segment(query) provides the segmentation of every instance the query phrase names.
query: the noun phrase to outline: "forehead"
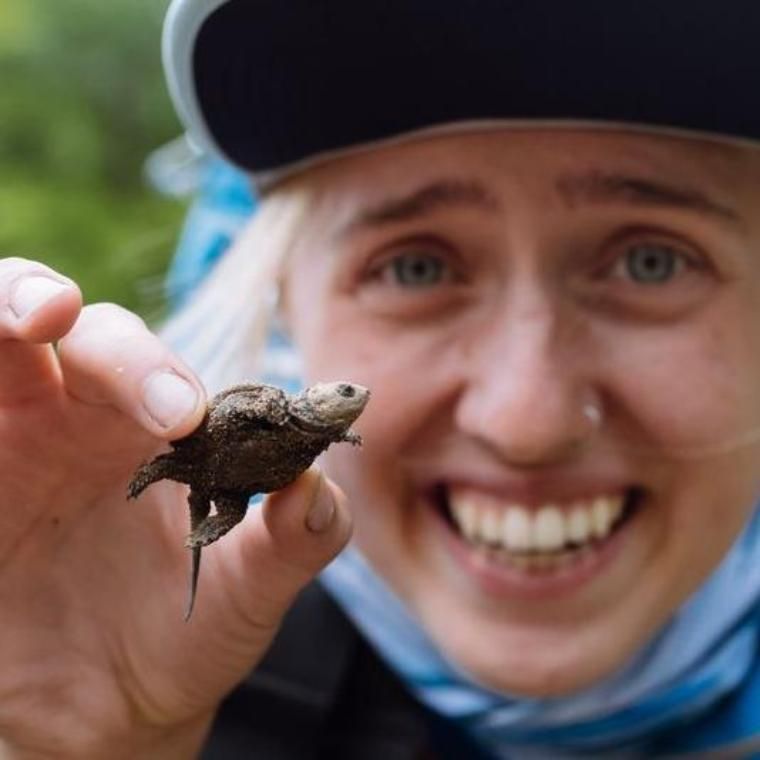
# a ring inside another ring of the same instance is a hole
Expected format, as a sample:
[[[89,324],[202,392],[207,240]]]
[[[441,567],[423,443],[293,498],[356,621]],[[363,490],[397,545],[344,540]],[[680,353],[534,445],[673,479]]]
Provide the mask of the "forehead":
[[[580,173],[606,172],[631,174],[689,185],[726,201],[740,195],[756,197],[760,186],[760,149],[712,140],[610,130],[532,129],[502,129],[490,131],[413,139],[395,145],[376,148],[338,159],[304,174],[301,179],[315,188],[316,207],[329,208],[330,214],[352,214],[356,207],[376,202],[390,195],[408,192],[444,176],[465,179],[476,178],[498,193],[501,188],[517,187],[521,190],[556,188],[559,178]]]

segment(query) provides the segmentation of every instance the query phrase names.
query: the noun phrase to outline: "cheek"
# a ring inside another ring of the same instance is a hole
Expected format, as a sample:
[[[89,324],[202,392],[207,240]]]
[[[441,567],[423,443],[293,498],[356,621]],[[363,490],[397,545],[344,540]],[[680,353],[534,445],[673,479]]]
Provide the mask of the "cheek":
[[[442,415],[452,386],[456,385],[456,376],[446,369],[447,360],[439,354],[436,359],[426,340],[400,331],[391,336],[358,325],[356,321],[343,323],[339,320],[333,320],[329,329],[298,346],[304,361],[305,373],[309,382],[331,379],[344,379],[364,385],[370,389],[372,395],[367,406],[353,427],[363,436],[364,444],[356,457],[348,457],[335,446],[330,451],[330,465],[339,469],[344,483],[352,482],[356,490],[367,488],[373,491],[398,492],[401,486],[405,464],[429,429]],[[366,493],[355,493],[356,497],[366,498]]]
[[[658,333],[633,331],[628,335],[616,335],[617,350],[611,341],[606,344],[607,366],[619,416],[609,422],[620,426],[617,442],[631,459],[656,475],[658,503],[665,508],[652,510],[659,526],[659,537],[668,548],[662,558],[671,564],[659,573],[683,580],[687,590],[715,566],[742,528],[760,493],[760,338],[752,320],[745,314],[741,317],[727,310],[719,318]]]
[[[697,589],[719,565],[751,518],[760,493],[760,446],[747,446],[729,456],[702,457],[686,463],[680,462],[674,464],[669,485],[660,493],[652,517],[659,529],[657,533],[659,550],[654,554],[649,570],[637,593],[638,604],[633,606],[645,622],[651,610],[661,609],[661,617],[667,615]]]
[[[693,325],[681,330],[669,330],[662,333],[633,331],[628,335],[617,334],[603,348],[610,389],[621,416],[628,420],[637,445],[646,440],[645,447],[676,458],[710,457],[749,445],[760,431],[760,338],[754,329],[746,330],[736,329],[741,321],[729,321],[730,328],[724,330],[721,324]]]
[[[294,325],[292,337],[303,362],[305,378],[308,383],[341,379],[365,385],[372,392],[370,402],[357,423],[357,428],[373,441],[388,440],[395,446],[445,399],[461,381],[462,353],[457,347],[461,341],[453,328],[435,324],[423,329],[411,329],[407,326],[375,318],[362,312],[352,299],[343,299],[338,296],[319,304]]]

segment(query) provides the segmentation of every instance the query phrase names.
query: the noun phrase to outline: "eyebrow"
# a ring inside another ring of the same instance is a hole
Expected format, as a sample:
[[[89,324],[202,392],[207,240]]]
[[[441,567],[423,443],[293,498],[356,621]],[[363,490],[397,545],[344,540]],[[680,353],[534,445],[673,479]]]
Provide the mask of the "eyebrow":
[[[347,226],[343,233],[353,232],[359,229],[379,227],[384,225],[411,221],[441,209],[459,207],[475,208],[490,212],[498,211],[500,207],[498,199],[482,184],[473,180],[443,178],[431,182],[407,195],[381,202],[362,211]]]
[[[591,171],[583,174],[564,174],[556,181],[556,188],[561,197],[571,206],[581,201],[596,203],[611,203],[620,202],[636,205],[690,211],[711,216],[740,225],[743,219],[732,209],[719,203],[696,189],[668,184],[658,180],[619,173],[607,173],[600,171]]]

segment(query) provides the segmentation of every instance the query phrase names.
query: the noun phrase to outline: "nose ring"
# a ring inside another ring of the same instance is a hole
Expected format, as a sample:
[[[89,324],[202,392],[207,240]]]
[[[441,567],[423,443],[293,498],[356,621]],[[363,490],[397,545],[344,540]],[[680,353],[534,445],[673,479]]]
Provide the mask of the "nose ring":
[[[583,416],[589,423],[592,430],[597,430],[601,427],[603,419],[603,413],[600,405],[592,402],[587,402],[583,407]]]

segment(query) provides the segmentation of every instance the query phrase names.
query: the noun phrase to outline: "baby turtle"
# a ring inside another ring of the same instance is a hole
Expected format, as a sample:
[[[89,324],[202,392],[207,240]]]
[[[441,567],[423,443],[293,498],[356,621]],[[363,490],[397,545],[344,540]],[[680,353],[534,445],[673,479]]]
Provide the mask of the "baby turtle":
[[[361,445],[361,437],[350,430],[350,426],[362,412],[371,394],[365,387],[346,382],[316,384],[295,395],[289,395],[279,388],[261,383],[234,386],[223,391],[210,400],[205,417],[199,427],[188,436],[171,442],[172,451],[160,455],[139,467],[128,487],[128,498],[136,498],[152,483],[167,479],[190,485],[189,499],[191,530],[185,544],[193,552],[190,591],[186,619],[190,617],[193,608],[199,572],[201,548],[217,540],[244,518],[250,497],[258,493],[266,493],[283,488],[309,467],[315,458],[332,443],[345,441],[355,445]],[[212,501],[217,513],[210,515]]]

